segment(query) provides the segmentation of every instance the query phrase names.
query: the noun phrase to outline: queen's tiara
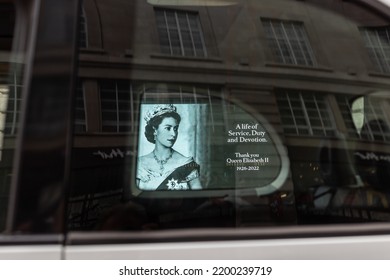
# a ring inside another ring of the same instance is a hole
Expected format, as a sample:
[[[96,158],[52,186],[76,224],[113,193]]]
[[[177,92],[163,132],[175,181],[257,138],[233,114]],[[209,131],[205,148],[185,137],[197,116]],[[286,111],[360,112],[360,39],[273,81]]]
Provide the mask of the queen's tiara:
[[[149,121],[155,117],[162,115],[166,113],[172,113],[172,112],[176,113],[176,108],[174,105],[170,104],[160,104],[152,107],[146,114],[144,118],[147,123],[149,123]]]

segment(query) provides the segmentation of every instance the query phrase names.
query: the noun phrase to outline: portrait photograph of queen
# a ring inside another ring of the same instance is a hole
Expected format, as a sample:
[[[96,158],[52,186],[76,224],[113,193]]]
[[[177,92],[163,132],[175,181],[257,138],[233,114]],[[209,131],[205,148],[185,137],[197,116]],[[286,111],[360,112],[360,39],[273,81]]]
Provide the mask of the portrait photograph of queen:
[[[147,191],[164,190],[197,190],[202,189],[200,177],[200,165],[195,161],[194,157],[197,149],[196,132],[194,128],[196,121],[194,118],[194,112],[191,111],[191,105],[157,104],[143,104],[141,107],[141,115],[143,118],[140,123],[140,131],[136,180],[138,189]]]

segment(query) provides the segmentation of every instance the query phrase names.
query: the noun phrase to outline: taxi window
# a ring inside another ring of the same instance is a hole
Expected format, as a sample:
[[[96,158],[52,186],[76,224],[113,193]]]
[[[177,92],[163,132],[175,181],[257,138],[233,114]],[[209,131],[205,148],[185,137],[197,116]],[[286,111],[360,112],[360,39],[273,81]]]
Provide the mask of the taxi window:
[[[16,13],[16,6],[14,1],[3,1],[0,4],[0,232],[5,231],[8,209],[8,204],[10,196],[10,184],[11,186],[13,160],[15,149],[16,137],[19,131],[19,120],[22,98],[24,54],[23,42],[16,40],[16,38],[22,39],[23,27],[20,23],[21,19]]]
[[[390,33],[388,17],[381,10],[355,1],[240,0],[208,1],[111,1],[107,10],[98,10],[92,0],[84,0],[80,27],[79,66],[71,167],[71,188],[68,204],[67,220],[69,230],[153,230],[178,228],[231,227],[261,227],[293,225],[376,222],[390,220],[388,191],[390,124],[390,69]]]

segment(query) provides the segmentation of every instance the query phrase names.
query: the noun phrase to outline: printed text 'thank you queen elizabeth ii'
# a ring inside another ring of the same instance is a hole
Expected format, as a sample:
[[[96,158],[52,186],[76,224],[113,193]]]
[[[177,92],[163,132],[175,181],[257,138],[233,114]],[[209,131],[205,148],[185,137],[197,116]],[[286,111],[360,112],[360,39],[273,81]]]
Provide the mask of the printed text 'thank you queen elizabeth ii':
[[[266,132],[265,131],[259,130],[259,124],[251,124],[243,123],[241,124],[236,124],[234,129],[228,131],[228,134],[227,143],[250,143],[267,142],[267,139],[265,137]]]

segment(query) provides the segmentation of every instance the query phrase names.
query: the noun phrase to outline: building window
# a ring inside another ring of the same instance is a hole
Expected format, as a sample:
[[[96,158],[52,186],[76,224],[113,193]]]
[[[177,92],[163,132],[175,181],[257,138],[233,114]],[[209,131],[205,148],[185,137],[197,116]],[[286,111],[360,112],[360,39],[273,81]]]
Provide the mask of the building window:
[[[100,94],[101,110],[102,132],[129,132],[133,130],[132,123],[134,123],[133,116],[134,108],[133,87],[129,81],[124,81],[107,80],[103,81],[100,81]]]
[[[79,132],[85,132],[87,131],[86,120],[85,99],[84,94],[84,88],[82,83],[79,83],[76,90],[76,96],[75,111],[74,130],[76,133]]]
[[[383,99],[365,98],[364,103],[364,123],[362,128],[360,132],[356,129],[352,119],[352,110],[351,105],[354,98],[348,97],[350,96],[341,95],[336,97],[339,106],[346,126],[348,135],[350,138],[374,141],[390,141],[390,133],[389,129],[390,125],[390,121],[385,112],[385,108],[383,106],[385,101]]]
[[[360,30],[370,57],[372,61],[375,65],[378,71],[385,73],[390,73],[390,35],[389,37],[390,26],[384,27],[375,27],[361,28]]]
[[[86,15],[84,7],[82,7],[81,10],[79,28],[79,47],[83,48],[87,48],[88,47],[87,26],[87,22]]]
[[[198,14],[197,13],[181,11],[156,9],[155,11],[161,49],[162,53],[172,55],[199,57],[206,57],[207,55],[202,31]]]
[[[0,87],[2,109],[1,114],[5,113],[4,135],[16,135],[19,121],[19,114],[21,106],[22,83],[22,76],[17,75],[15,71],[8,76],[1,76],[0,81],[1,89]],[[6,108],[5,112],[2,110]]]
[[[301,135],[324,136],[335,136],[335,127],[329,107],[323,95],[314,93],[289,90],[279,90],[277,93],[277,101],[284,130],[286,134]]]
[[[185,104],[200,103],[204,104],[209,103],[211,112],[210,116],[212,125],[214,125],[213,105],[210,103],[211,97],[222,93],[219,88],[201,87],[190,85],[170,84],[149,82],[151,83],[138,83],[133,81],[123,80],[102,80],[99,82],[100,94],[101,114],[102,132],[135,132],[138,128],[138,124],[135,120],[139,114],[139,104],[140,98],[145,98],[145,96],[153,96],[156,94],[169,94],[176,97],[179,103]]]
[[[292,21],[284,21],[268,19],[262,19],[262,22],[269,45],[277,62],[286,64],[314,66],[317,64],[304,27],[303,23]]]

